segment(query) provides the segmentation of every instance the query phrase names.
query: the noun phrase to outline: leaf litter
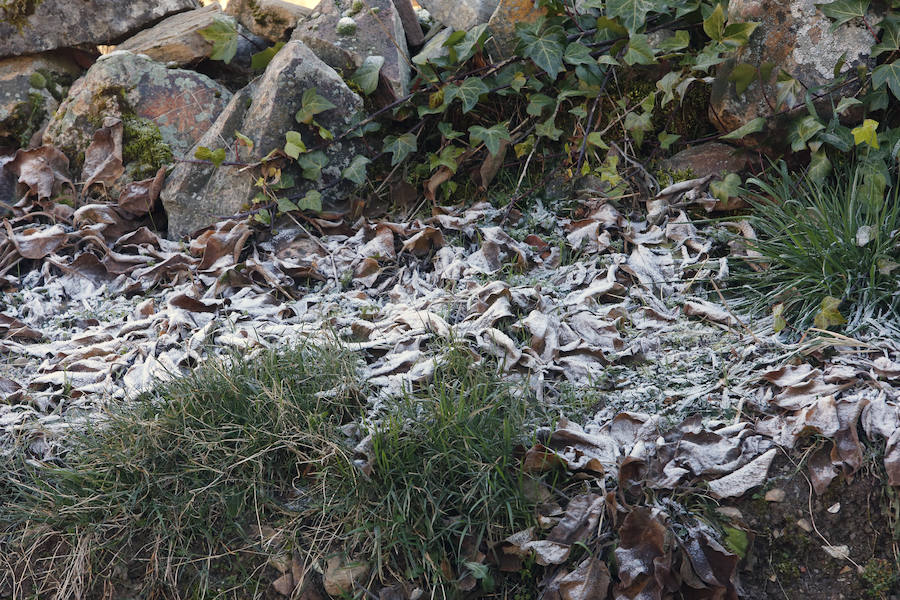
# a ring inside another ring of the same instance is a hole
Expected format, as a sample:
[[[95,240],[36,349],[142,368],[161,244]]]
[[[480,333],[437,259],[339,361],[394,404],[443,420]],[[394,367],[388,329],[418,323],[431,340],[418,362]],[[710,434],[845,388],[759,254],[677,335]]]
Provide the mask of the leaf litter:
[[[502,211],[485,202],[468,207],[435,206],[432,217],[401,222],[370,222],[340,214],[302,215],[309,227],[285,227],[272,236],[257,231],[244,221],[224,220],[182,243],[163,238],[158,198],[165,173],[123,187],[116,201],[88,200],[76,209],[48,199],[73,185],[65,176],[68,161],[54,148],[47,146],[18,153],[2,167],[27,190],[0,229],[0,282],[5,292],[0,323],[0,347],[6,359],[0,369],[0,453],[24,451],[37,460],[52,460],[65,446],[66,430],[98,418],[107,402],[126,402],[156,382],[180,375],[213,355],[239,349],[248,360],[262,349],[305,339],[338,339],[365,358],[362,376],[370,386],[369,419],[375,424],[387,409],[384,402],[430,379],[448,341],[465,341],[476,358],[495,357],[509,378],[521,381],[548,410],[561,415],[553,429],[534,422],[538,442],[524,453],[523,470],[532,474],[560,468],[594,483],[591,491],[540,505],[537,527],[512,536],[481,559],[512,571],[530,554],[549,569],[541,585],[543,599],[616,598],[737,597],[737,555],[723,545],[721,534],[671,498],[657,494],[629,505],[627,490],[703,491],[718,499],[739,496],[764,484],[779,447],[791,449],[813,434],[826,440],[806,467],[818,495],[840,474],[853,475],[863,464],[858,425],[870,440],[884,440],[884,464],[890,485],[900,485],[900,414],[897,410],[900,348],[888,335],[865,340],[865,352],[836,343],[835,357],[807,356],[803,347],[785,345],[772,333],[772,318],[757,320],[733,312],[713,291],[745,251],[737,244],[723,253],[707,230],[698,229],[687,214],[656,199],[650,221],[633,220],[602,199],[587,198],[572,219],[553,219],[518,239]],[[121,122],[108,122],[97,133],[84,161],[85,190],[95,183],[111,186],[121,174]],[[591,406],[568,419],[567,393],[589,398]],[[612,548],[619,568],[613,576],[599,557]],[[590,557],[571,563],[572,550],[580,545],[592,550]],[[752,240],[753,230],[743,222],[726,224]],[[831,556],[845,556],[844,545],[826,545]]]

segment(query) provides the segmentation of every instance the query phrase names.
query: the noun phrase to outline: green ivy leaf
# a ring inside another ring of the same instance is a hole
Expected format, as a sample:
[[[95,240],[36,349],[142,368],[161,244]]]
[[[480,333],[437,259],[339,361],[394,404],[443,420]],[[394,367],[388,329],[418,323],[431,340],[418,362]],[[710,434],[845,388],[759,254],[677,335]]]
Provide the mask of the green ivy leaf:
[[[295,114],[295,119],[300,123],[308,125],[312,123],[314,116],[325,111],[336,108],[329,100],[317,94],[316,88],[310,88],[305,91],[301,100],[301,109]]]
[[[851,97],[843,97],[839,102],[835,110],[836,114],[842,115],[850,108],[857,105],[861,105],[863,103],[861,101],[855,98]]]
[[[255,221],[267,226],[271,225],[271,215],[268,210],[265,210],[255,213],[253,217]]]
[[[814,326],[820,329],[828,329],[831,327],[848,323],[839,310],[841,300],[830,296],[826,296],[821,303],[819,312],[814,316]]]
[[[463,63],[473,56],[483,45],[489,36],[487,29],[487,23],[483,23],[469,29],[461,39],[452,47],[456,54],[455,59],[456,63]]]
[[[307,194],[296,203],[299,210],[306,210],[319,213],[322,212],[322,198],[321,193],[316,190],[311,190],[306,193]]]
[[[824,149],[820,149],[820,150],[812,154],[808,171],[808,177],[813,181],[825,181],[832,169],[832,165]]]
[[[837,0],[833,2],[825,4],[816,4],[817,8],[825,15],[833,20],[831,31],[835,30],[843,24],[855,18],[864,17],[868,9],[870,0]]]
[[[213,163],[216,168],[220,167],[226,158],[226,152],[224,148],[218,148],[214,150],[201,146],[195,152],[194,157],[200,160],[207,160]]]
[[[746,45],[749,41],[750,37],[759,24],[755,22],[747,22],[743,23],[735,23],[727,25],[724,30],[722,41],[726,45],[737,48]]]
[[[900,99],[900,60],[894,62],[880,65],[873,70],[872,75],[873,88],[878,89],[887,84],[895,98]]]
[[[864,143],[873,148],[878,149],[879,145],[877,137],[877,133],[878,121],[871,119],[864,119],[863,123],[851,130],[854,139],[854,143],[858,146]]]
[[[879,24],[882,28],[880,40],[871,50],[870,56],[875,57],[885,52],[892,52],[900,49],[900,16],[891,14]]]
[[[789,108],[793,108],[798,103],[798,98],[803,98],[807,89],[803,87],[802,83],[792,77],[792,76],[782,69],[777,76],[775,85],[777,90],[776,99],[776,108],[785,105]]]
[[[299,132],[293,131],[287,131],[285,135],[286,142],[284,148],[284,152],[290,157],[296,160],[299,156],[307,151],[307,147],[305,145]]]
[[[674,71],[670,71],[664,75],[661,79],[656,82],[656,86],[658,90],[663,92],[663,96],[661,102],[661,106],[664,107],[670,102],[675,100],[675,93],[674,89],[677,84],[680,83],[681,73]]]
[[[563,131],[555,126],[555,122],[553,118],[551,118],[544,122],[536,125],[535,132],[539,137],[546,137],[554,141],[558,141],[563,132]]]
[[[228,64],[232,60],[236,53],[238,45],[238,32],[236,28],[230,20],[216,17],[213,21],[213,23],[206,27],[197,31],[201,36],[213,45],[209,59],[222,61]]]
[[[488,150],[491,156],[495,156],[499,153],[502,141],[511,141],[510,134],[505,123],[500,123],[489,128],[485,128],[481,126],[473,126],[468,129],[471,144],[476,144],[481,141]]]
[[[721,4],[717,4],[713,11],[703,22],[703,31],[713,40],[719,42],[723,41],[725,26],[725,16],[723,8]]]
[[[713,196],[723,202],[727,202],[728,199],[739,194],[741,183],[741,177],[734,173],[728,173],[723,180],[711,182],[709,188]]]
[[[798,152],[804,150],[808,141],[817,133],[825,128],[825,125],[816,117],[812,115],[807,115],[793,123],[788,133],[788,140],[791,144],[791,147],[794,152]]]
[[[572,65],[587,64],[595,64],[595,59],[591,55],[591,50],[582,43],[576,41],[569,44],[565,49],[564,58],[565,62]]]
[[[761,117],[757,117],[735,130],[721,137],[720,139],[741,139],[746,136],[761,131],[765,124],[765,118]]]
[[[682,136],[678,134],[672,134],[665,131],[661,131],[657,136],[662,150],[668,150],[671,145]]]
[[[683,49],[689,46],[690,42],[690,36],[688,30],[676,30],[674,34],[664,39],[657,45],[657,49],[664,54],[672,53]]]
[[[328,159],[324,152],[320,151],[314,151],[302,154],[298,157],[297,161],[302,170],[302,174],[304,178],[315,181],[321,177],[321,170],[328,164]]]
[[[417,151],[417,137],[412,133],[406,133],[399,136],[389,136],[385,138],[384,143],[383,151],[392,153],[392,158],[391,165],[395,166],[405,159],[411,153]]]
[[[728,526],[723,526],[723,530],[725,534],[724,545],[730,550],[742,559],[746,556],[749,545],[749,540],[746,531]]]
[[[643,34],[633,34],[629,40],[625,53],[623,57],[623,61],[630,66],[637,64],[644,65],[654,64],[657,62],[652,48],[650,47],[647,36]]]
[[[587,137],[587,142],[589,145],[597,147],[603,150],[609,150],[609,146],[603,141],[601,133],[597,132],[591,132]]]
[[[607,15],[612,18],[619,18],[623,26],[630,32],[637,32],[645,23],[647,14],[655,8],[655,4],[650,0],[607,0],[606,5]]]
[[[447,167],[452,173],[456,173],[459,165],[456,159],[466,151],[462,148],[451,145],[443,147],[439,155],[433,154],[429,155],[429,168],[433,171],[442,166]]]
[[[463,114],[468,113],[478,103],[480,96],[490,91],[486,84],[480,78],[472,76],[465,79],[462,83],[457,86],[449,86],[445,92],[445,100],[448,104],[455,99],[459,99],[462,103],[463,107]]]
[[[728,80],[735,83],[736,92],[738,96],[742,95],[758,75],[758,71],[756,67],[750,64],[744,63],[739,63],[734,67],[729,75]]]
[[[275,56],[285,44],[285,42],[278,42],[272,46],[252,55],[251,58],[251,68],[254,70],[264,70]]]
[[[371,161],[367,158],[361,155],[357,155],[352,160],[349,166],[342,170],[342,178],[349,180],[358,185],[362,185],[366,180],[366,167]]]
[[[253,140],[238,131],[233,132],[235,136],[239,141],[239,142],[250,150],[252,150],[254,146]]]
[[[694,60],[694,69],[699,71],[708,72],[709,68],[720,64],[725,60],[721,55],[722,51],[727,47],[717,42],[707,44]]]
[[[563,69],[564,45],[563,47],[564,31],[559,27],[551,27],[539,35],[535,35],[527,28],[520,28],[519,35],[523,43],[522,51],[525,57],[530,58],[537,66],[545,71],[551,79],[555,79]]]
[[[379,80],[379,73],[385,61],[384,56],[368,56],[363,63],[354,73],[350,80],[358,85],[365,95],[373,93],[377,88]]]
[[[537,117],[541,117],[545,110],[555,108],[557,103],[555,100],[546,95],[537,93],[531,95],[529,98],[529,103],[526,108],[527,114]]]
[[[627,114],[624,121],[624,128],[629,131],[634,139],[637,146],[642,145],[644,134],[653,129],[651,112],[647,112],[639,114],[633,111]]]
[[[297,204],[288,198],[278,198],[277,203],[277,209],[279,213],[286,213],[300,210]]]

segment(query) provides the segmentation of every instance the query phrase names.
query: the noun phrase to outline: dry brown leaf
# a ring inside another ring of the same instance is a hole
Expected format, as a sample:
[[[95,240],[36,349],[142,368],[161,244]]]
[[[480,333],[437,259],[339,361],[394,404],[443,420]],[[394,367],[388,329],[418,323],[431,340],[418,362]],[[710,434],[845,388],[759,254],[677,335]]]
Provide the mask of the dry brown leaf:
[[[430,226],[415,234],[403,243],[402,250],[410,252],[417,256],[425,256],[434,249],[438,249],[444,246],[444,240],[442,232],[438,229]]]
[[[65,155],[53,146],[46,145],[30,150],[18,150],[13,160],[3,166],[18,177],[18,182],[27,186],[30,194],[36,195],[38,199],[50,198],[59,191],[64,184],[70,185],[74,195],[74,186],[68,176],[69,160]]]
[[[122,161],[122,147],[123,123],[119,118],[108,117],[103,121],[103,126],[95,131],[92,142],[85,151],[85,158],[81,177],[84,182],[84,193],[95,183],[100,183],[106,186],[116,181],[124,172],[124,167]]]
[[[136,217],[148,214],[155,209],[165,178],[165,167],[161,167],[153,178],[130,183],[125,186],[118,199],[118,206],[129,214]]]
[[[665,568],[667,552],[665,546],[666,527],[659,519],[659,515],[646,507],[637,507],[627,515],[618,531],[619,543],[614,552],[618,568],[619,583],[615,587],[615,598],[620,599],[644,599],[659,598],[662,592],[657,577],[658,569]]]

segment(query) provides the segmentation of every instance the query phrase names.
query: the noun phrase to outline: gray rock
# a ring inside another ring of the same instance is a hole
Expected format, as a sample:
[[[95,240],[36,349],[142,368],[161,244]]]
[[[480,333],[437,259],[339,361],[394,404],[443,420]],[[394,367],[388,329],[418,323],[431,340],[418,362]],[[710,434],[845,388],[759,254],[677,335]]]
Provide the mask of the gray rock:
[[[348,128],[351,115],[362,108],[362,100],[350,90],[334,70],[319,59],[301,41],[291,41],[276,55],[262,76],[236,94],[213,126],[196,145],[212,148],[230,145],[237,130],[254,141],[253,151],[241,151],[240,160],[248,162],[256,161],[285,145],[285,132],[292,130],[300,132],[307,147],[316,147],[321,141],[310,127],[296,123],[295,114],[301,107],[302,94],[311,88],[338,107],[316,115],[314,120],[337,135]],[[168,216],[169,237],[177,238],[212,224],[221,218],[242,212],[259,191],[253,175],[234,168],[183,163],[176,166],[167,179],[161,196]],[[347,166],[356,152],[356,146],[347,140],[329,144],[324,151],[329,160],[319,182],[304,181],[294,160],[284,164],[283,173],[292,175],[297,185],[291,194],[302,194],[316,186],[323,191],[324,201],[328,206],[336,207],[350,188],[341,183],[341,169]]]
[[[412,4],[411,0],[393,0],[394,5],[397,10],[406,35],[407,43],[410,48],[418,47],[422,45],[424,41],[424,34],[417,15]]]
[[[229,0],[225,8],[225,13],[237,17],[239,21],[253,33],[274,42],[285,40],[296,26],[299,20],[309,15],[315,5],[315,0],[249,0]]]
[[[752,21],[760,23],[747,46],[739,50],[737,54],[717,69],[716,78],[711,90],[710,121],[723,132],[732,131],[758,117],[766,117],[784,108],[771,106],[777,97],[774,77],[782,69],[810,89],[825,85],[834,80],[833,69],[841,55],[845,55],[846,61],[845,70],[867,62],[870,48],[873,42],[872,37],[865,27],[851,22],[831,31],[832,22],[815,7],[816,0],[732,0],[729,5],[729,21]],[[771,62],[777,67],[772,71],[771,80],[763,86],[755,80],[740,96],[736,93],[735,84],[728,79],[735,64],[746,63],[756,66]],[[822,99],[822,108],[830,106],[831,98]],[[853,93],[851,89],[845,88],[836,93],[842,95]],[[794,103],[804,102],[801,96]],[[750,143],[750,137],[740,143]]]
[[[444,24],[458,30],[467,30],[477,25],[488,22],[499,4],[499,0],[419,0],[419,4],[428,10],[433,17]]]
[[[31,136],[40,129],[50,116],[54,114],[58,106],[58,99],[62,98],[67,88],[81,73],[81,69],[68,57],[58,53],[51,52],[43,54],[0,59],[0,145],[26,146]]]
[[[516,24],[532,23],[547,13],[544,8],[536,8],[534,0],[501,0],[491,16],[488,25],[492,35],[492,39],[489,49],[497,51],[500,57],[507,58],[513,54],[518,42],[516,34]]]
[[[21,55],[84,44],[98,45],[115,43],[131,34],[167,16],[199,7],[197,0],[101,0],[43,0],[39,2],[20,2],[31,9],[11,18],[10,8],[3,8],[4,18],[0,20],[0,57]]]
[[[444,44],[454,32],[451,28],[445,28],[428,40],[420,52],[412,59],[413,63],[420,66],[424,66],[430,61],[449,54],[449,48],[445,47]]]
[[[74,83],[48,126],[43,138],[43,143],[54,145],[69,156],[75,168],[81,168],[79,158],[90,143],[94,132],[106,117],[119,117],[125,122],[127,147],[129,131],[139,125],[144,129],[158,129],[158,133],[146,132],[157,137],[176,155],[185,155],[216,119],[231,97],[231,92],[204,75],[189,70],[171,69],[145,56],[123,51],[116,51],[97,60],[84,76]]]
[[[205,7],[182,13],[167,18],[150,29],[146,29],[117,46],[116,50],[125,50],[146,55],[162,63],[173,63],[180,66],[194,64],[209,57],[213,50],[213,43],[204,38],[199,31],[213,24],[216,19],[230,21],[237,27],[234,17],[226,16],[216,2]]]
[[[381,71],[389,85],[389,89],[384,91],[395,99],[407,95],[410,75],[405,32],[399,14],[391,0],[368,0],[350,5],[340,0],[321,0],[315,12],[300,22],[291,39],[302,41],[323,61],[348,78],[370,56],[381,56],[386,59]],[[339,22],[347,17],[342,17],[342,9],[349,5],[351,17],[356,23],[356,31],[352,33],[340,33]]]

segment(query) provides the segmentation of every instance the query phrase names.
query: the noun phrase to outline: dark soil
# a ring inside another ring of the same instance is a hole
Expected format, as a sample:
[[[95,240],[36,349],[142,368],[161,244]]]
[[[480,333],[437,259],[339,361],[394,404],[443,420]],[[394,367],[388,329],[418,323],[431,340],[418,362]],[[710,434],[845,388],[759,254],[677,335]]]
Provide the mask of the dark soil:
[[[793,457],[794,464],[782,453],[772,466],[766,490],[749,495],[730,505],[741,512],[733,524],[747,530],[750,543],[747,555],[740,565],[738,592],[742,599],[782,598],[791,600],[896,599],[898,590],[898,564],[896,558],[897,495],[886,484],[886,479],[880,469],[881,460],[872,456],[853,478],[836,478],[820,498],[815,495],[807,478],[805,467],[798,471],[802,456]],[[826,546],[849,546],[849,560],[833,558],[822,548]],[[765,492],[782,489],[785,498],[779,502],[765,500]],[[826,538],[827,542],[817,534],[816,529]]]

